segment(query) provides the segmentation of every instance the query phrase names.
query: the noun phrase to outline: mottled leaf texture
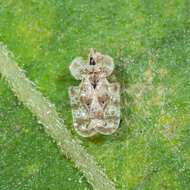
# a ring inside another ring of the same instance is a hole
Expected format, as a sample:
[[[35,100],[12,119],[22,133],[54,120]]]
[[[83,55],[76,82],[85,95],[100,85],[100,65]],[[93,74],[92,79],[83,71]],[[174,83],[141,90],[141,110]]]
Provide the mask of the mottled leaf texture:
[[[79,168],[86,178],[88,182],[92,185],[94,190],[116,190],[115,185],[107,176],[104,172],[98,165],[94,158],[90,155],[70,133],[70,132],[65,125],[63,120],[59,116],[54,105],[49,102],[47,98],[43,97],[41,93],[34,88],[32,82],[27,78],[22,70],[18,66],[18,65],[11,56],[11,52],[7,50],[6,46],[0,43],[0,72],[7,81],[9,85],[15,94],[18,98],[36,117],[41,124],[43,124],[45,131],[54,139],[61,150],[65,155],[69,155],[70,159],[75,163],[75,167]],[[75,94],[72,97],[72,105],[78,106],[80,102],[78,98],[79,87],[70,88],[71,94]],[[85,113],[83,106],[76,108],[80,111],[72,113],[76,114],[76,118],[88,119],[84,117]],[[82,125],[86,128],[86,123],[79,125],[80,129]],[[88,132],[91,136],[91,127]]]

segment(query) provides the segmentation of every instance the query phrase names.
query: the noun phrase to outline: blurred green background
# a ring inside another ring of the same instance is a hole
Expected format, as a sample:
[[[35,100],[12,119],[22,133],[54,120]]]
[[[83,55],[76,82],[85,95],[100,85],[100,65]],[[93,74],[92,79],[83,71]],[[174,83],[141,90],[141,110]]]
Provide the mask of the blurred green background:
[[[118,189],[125,190],[161,190],[169,189],[190,190],[190,67],[190,0],[161,0],[157,1],[145,0],[61,0],[0,0],[0,41],[4,42],[14,54],[19,66],[25,70],[27,77],[33,81],[41,92],[55,104],[57,109],[71,133],[77,138],[81,140],[81,144],[93,155],[110,179],[114,181]],[[1,76],[0,81],[0,190],[12,189],[23,190],[27,189],[58,190],[93,190],[79,170],[74,168],[74,164],[62,156],[55,143],[50,137],[46,135],[43,128],[32,114],[18,100],[11,91],[5,80]],[[73,78],[69,71],[69,64],[77,56],[87,57],[88,52],[91,47],[102,53],[112,56],[115,62],[115,71],[109,79],[110,83],[117,81],[121,83],[121,123],[119,129],[113,135],[107,136],[99,135],[89,138],[83,138],[78,135],[73,128],[71,111],[68,94],[68,87],[81,83]]]

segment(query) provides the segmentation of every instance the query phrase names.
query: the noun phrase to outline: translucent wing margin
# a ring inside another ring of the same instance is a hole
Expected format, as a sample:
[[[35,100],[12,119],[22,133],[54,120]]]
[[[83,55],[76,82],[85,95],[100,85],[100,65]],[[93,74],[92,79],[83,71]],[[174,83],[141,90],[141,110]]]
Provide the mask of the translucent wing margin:
[[[84,137],[88,137],[93,136],[96,132],[96,130],[92,127],[94,126],[89,125],[90,121],[89,119],[89,115],[85,108],[82,106],[79,99],[80,95],[79,96],[80,91],[80,87],[74,86],[73,86],[69,88],[70,103],[71,103],[72,110],[72,114],[74,125],[75,130],[82,136]]]
[[[108,55],[104,55],[104,59],[101,61],[103,61],[102,65],[104,73],[105,71],[105,75],[106,77],[110,75],[111,75],[111,74],[114,69],[114,63],[113,59],[109,56]]]
[[[82,57],[76,57],[71,63],[70,67],[69,68],[72,75],[75,79],[80,80],[82,79],[82,73],[84,69],[85,65],[85,62]]]
[[[106,125],[101,127],[98,127],[96,130],[100,133],[107,135],[114,133],[118,127],[120,122],[120,87],[119,83],[112,83],[109,85],[109,89],[111,96],[111,97],[110,101],[105,110],[104,115]]]

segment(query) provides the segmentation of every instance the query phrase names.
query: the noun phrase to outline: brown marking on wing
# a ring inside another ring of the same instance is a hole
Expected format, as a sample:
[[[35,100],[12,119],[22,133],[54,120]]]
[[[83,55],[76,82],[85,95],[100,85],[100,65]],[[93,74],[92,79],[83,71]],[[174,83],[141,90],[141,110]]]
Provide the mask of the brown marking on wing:
[[[81,67],[80,64],[75,63],[75,64],[72,65],[73,69],[76,69]]]
[[[114,116],[107,116],[106,115],[105,120],[113,120],[114,121],[120,119],[120,117]]]
[[[76,117],[76,122],[79,126],[87,123],[88,121],[89,123],[89,119],[77,118]]]
[[[74,87],[70,87],[70,91],[71,95],[75,96],[78,95],[78,94],[75,89]]]
[[[89,124],[89,120],[85,119],[87,120],[81,118],[77,118],[75,121],[76,123],[75,128],[78,133],[82,136],[85,137],[89,137],[93,136],[96,132],[97,131],[93,128],[85,128],[87,129],[83,128],[83,127]]]
[[[116,92],[118,91],[118,86],[119,85],[115,84],[113,86],[113,91]]]
[[[96,58],[96,62],[98,62],[104,59],[104,55],[97,55]]]
[[[98,127],[98,132],[103,133],[101,134],[107,135],[111,134],[117,129],[113,128],[108,128],[102,127]]]
[[[81,136],[86,137],[90,137],[96,134],[96,130],[94,128],[88,129],[82,129],[78,126],[76,126],[75,130],[76,128],[76,130]]]
[[[110,60],[105,56],[105,57],[104,61],[105,60],[104,64],[108,66],[111,66],[112,65]]]
[[[112,101],[112,104],[117,107],[120,106],[120,101],[118,100],[114,100],[116,101]]]
[[[76,110],[79,109],[80,105],[79,107],[79,104],[73,104],[71,105],[72,109]]]

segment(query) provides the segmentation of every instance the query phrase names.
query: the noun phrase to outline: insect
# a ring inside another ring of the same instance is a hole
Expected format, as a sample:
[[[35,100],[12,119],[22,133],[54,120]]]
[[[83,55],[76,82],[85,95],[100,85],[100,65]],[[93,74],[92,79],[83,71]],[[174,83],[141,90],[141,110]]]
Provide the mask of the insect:
[[[111,74],[114,68],[113,60],[110,56],[101,54],[93,49],[90,50],[87,61],[81,57],[77,57],[71,62],[70,67],[70,71],[74,78],[81,81],[80,86],[71,86],[69,89],[70,102],[71,104],[74,127],[78,134],[84,137],[88,137],[92,136],[97,133],[108,135],[114,133],[118,127],[120,122],[120,87],[119,83],[109,83],[106,78]]]

